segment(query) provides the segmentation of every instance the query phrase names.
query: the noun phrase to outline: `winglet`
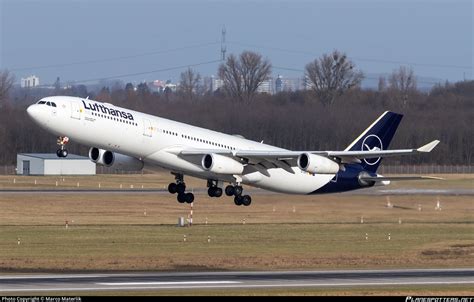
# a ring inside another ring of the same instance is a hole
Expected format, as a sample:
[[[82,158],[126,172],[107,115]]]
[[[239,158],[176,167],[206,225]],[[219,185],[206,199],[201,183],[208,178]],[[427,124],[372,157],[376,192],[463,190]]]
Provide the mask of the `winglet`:
[[[435,140],[423,146],[418,148],[417,151],[420,152],[431,152],[440,142],[439,140]]]

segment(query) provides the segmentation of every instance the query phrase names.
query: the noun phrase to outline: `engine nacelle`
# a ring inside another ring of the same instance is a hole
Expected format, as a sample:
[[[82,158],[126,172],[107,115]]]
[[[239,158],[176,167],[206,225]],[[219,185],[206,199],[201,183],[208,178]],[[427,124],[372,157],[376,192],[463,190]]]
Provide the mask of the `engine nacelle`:
[[[244,168],[243,164],[231,158],[217,154],[205,154],[202,159],[202,167],[206,170],[214,173],[225,174],[242,174]]]
[[[338,172],[340,168],[339,169],[339,164],[325,157],[309,153],[303,153],[298,157],[297,162],[298,167],[302,170],[310,173],[317,174],[334,174]]]
[[[123,171],[139,171],[143,169],[144,165],[143,161],[133,157],[101,149],[95,147],[91,147],[89,151],[89,158],[97,164]]]

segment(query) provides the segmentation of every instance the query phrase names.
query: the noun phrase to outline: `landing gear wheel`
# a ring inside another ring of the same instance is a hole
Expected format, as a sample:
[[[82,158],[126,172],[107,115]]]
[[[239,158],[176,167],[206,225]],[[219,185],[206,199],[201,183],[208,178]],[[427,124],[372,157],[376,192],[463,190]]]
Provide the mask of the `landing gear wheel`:
[[[177,198],[177,199],[179,203],[183,203],[186,202],[186,194],[184,193],[178,193]]]
[[[235,205],[240,206],[244,203],[242,203],[243,199],[242,201],[243,197],[240,195],[234,197],[234,201]]]
[[[234,195],[236,196],[240,196],[242,194],[243,190],[242,186],[235,186],[234,189]]]
[[[242,196],[242,204],[245,206],[249,206],[251,203],[251,197],[249,195],[246,195]]]
[[[170,183],[168,187],[168,189],[169,193],[173,194],[177,193],[177,184],[175,183]]]
[[[227,186],[226,186],[225,190],[225,194],[228,196],[233,196],[234,194],[234,186],[230,185],[229,185]]]
[[[217,197],[217,198],[222,196],[222,194],[223,190],[221,188],[214,186],[210,186],[208,190],[208,195],[211,197]]]
[[[208,189],[208,193],[209,197],[215,197],[215,193],[216,187],[209,187]]]
[[[223,190],[221,188],[217,187],[214,189],[214,197],[217,197],[218,198],[222,196]]]
[[[57,145],[61,146],[60,147],[60,149],[58,149],[56,153],[58,157],[67,157],[68,153],[68,152],[65,147],[65,145],[69,142],[69,138],[65,136],[59,136],[57,139]]]
[[[185,193],[184,196],[185,202],[189,204],[193,202],[194,201],[194,197],[193,193]]]
[[[185,184],[183,183],[178,183],[176,189],[177,193],[182,194],[185,192],[186,188]]]
[[[64,158],[68,156],[68,151],[65,149],[58,149],[56,153],[58,157],[64,157]]]

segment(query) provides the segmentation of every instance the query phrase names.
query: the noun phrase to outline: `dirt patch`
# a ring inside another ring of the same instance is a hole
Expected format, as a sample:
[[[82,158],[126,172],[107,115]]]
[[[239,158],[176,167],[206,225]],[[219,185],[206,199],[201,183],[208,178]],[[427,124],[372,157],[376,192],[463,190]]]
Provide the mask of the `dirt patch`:
[[[457,243],[455,244],[451,244],[446,247],[442,248],[434,248],[426,249],[421,251],[421,255],[425,257],[441,259],[455,259],[468,257],[472,257],[474,254],[474,243]]]

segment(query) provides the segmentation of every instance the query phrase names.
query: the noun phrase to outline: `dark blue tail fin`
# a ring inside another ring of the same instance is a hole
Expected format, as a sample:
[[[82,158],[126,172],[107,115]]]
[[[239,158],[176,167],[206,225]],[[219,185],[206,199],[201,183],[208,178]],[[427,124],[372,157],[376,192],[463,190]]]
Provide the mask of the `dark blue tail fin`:
[[[347,151],[354,151],[383,150],[387,150],[392,139],[401,120],[403,115],[387,111],[386,111],[355,140],[344,150]],[[370,159],[363,159],[361,164],[366,171],[375,173],[383,158],[372,158]]]

